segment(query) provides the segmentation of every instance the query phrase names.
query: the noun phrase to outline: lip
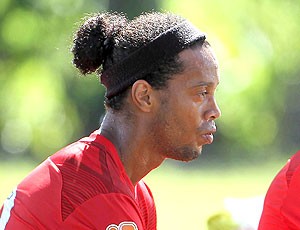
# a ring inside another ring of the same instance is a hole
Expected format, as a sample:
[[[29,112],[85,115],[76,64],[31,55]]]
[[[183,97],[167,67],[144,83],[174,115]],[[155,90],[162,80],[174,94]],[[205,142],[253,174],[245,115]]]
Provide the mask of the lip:
[[[213,135],[216,131],[216,129],[214,128],[212,129],[207,131],[203,134],[201,135],[202,137],[206,142],[206,144],[211,144],[213,141],[214,137]]]
[[[206,144],[211,144],[213,141],[213,134],[211,133],[206,133],[208,134],[204,134],[203,133],[202,138],[205,139]]]

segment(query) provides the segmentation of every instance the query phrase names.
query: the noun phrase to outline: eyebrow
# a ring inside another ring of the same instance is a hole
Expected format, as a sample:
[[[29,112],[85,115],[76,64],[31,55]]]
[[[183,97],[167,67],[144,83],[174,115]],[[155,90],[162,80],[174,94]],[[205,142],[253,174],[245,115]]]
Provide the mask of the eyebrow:
[[[200,82],[195,82],[197,83],[192,82],[188,84],[188,87],[192,88],[196,87],[211,86],[216,86],[214,85],[218,86],[219,84],[219,80],[216,85],[214,82],[207,81],[209,82],[203,81]]]

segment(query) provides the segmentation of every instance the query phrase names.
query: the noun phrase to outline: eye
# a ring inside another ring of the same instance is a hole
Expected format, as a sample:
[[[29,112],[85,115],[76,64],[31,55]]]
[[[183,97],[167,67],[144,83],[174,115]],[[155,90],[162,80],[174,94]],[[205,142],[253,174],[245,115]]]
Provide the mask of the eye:
[[[208,93],[207,91],[202,91],[198,93],[199,96],[205,98]]]

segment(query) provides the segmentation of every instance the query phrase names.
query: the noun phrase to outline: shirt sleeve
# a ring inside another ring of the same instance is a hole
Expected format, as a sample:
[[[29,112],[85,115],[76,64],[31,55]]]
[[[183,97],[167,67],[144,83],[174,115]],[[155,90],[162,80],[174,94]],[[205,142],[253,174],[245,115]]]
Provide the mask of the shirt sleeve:
[[[264,203],[263,211],[261,216],[259,225],[258,230],[288,230],[283,220],[283,218],[281,214],[281,210],[283,203],[284,199],[285,199],[288,187],[287,188],[286,173],[287,172],[289,165],[289,161],[280,171],[276,176],[272,182],[267,192]]]
[[[277,175],[270,186],[265,199],[263,212],[261,217],[259,226],[258,230],[295,230],[300,229],[300,198],[299,194],[300,190],[300,151],[297,151],[288,162]]]
[[[299,197],[300,189],[300,167],[298,167],[296,171],[294,173],[291,179],[287,193],[286,197],[284,200],[282,208],[282,214],[286,223],[288,227],[288,229],[293,230],[300,229],[300,217],[299,219],[300,213],[300,195]]]
[[[74,210],[66,219],[58,229],[70,230],[73,229],[80,229],[84,230],[86,229],[109,230],[120,230],[124,229],[129,230],[144,230],[142,219],[137,205],[134,200],[129,197],[125,195],[121,194],[111,193],[113,194],[102,194],[95,197],[85,202]]]

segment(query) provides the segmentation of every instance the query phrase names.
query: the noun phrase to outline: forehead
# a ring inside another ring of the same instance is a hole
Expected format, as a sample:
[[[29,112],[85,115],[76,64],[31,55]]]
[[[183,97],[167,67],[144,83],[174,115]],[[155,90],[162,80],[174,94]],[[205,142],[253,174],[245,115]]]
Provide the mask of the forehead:
[[[192,48],[187,49],[179,53],[179,58],[183,65],[183,71],[178,75],[181,75],[178,80],[184,81],[186,85],[187,84],[191,84],[196,81],[198,82],[201,81],[206,82],[210,84],[217,85],[219,82],[218,63],[214,53],[212,49],[209,45],[204,44],[203,46],[196,46]]]
[[[204,68],[213,68],[217,69],[218,67],[218,63],[214,53],[212,49],[209,45],[204,44],[203,46],[197,46],[183,50],[179,55],[180,60],[181,60],[186,68],[197,68],[198,66]]]

